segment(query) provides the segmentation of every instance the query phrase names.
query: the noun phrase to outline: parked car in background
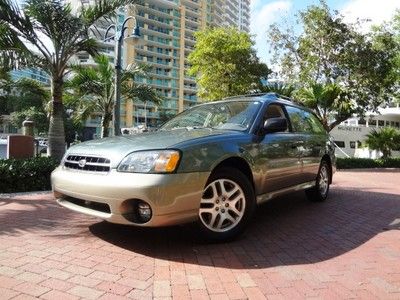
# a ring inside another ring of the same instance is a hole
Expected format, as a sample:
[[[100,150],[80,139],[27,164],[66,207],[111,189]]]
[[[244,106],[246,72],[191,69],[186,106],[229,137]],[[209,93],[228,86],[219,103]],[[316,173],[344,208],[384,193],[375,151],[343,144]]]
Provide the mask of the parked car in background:
[[[335,169],[334,145],[316,116],[309,110],[273,93],[260,95],[248,95],[195,106],[171,119],[157,131],[130,136],[123,136],[85,142],[72,147],[67,151],[60,165],[52,174],[52,184],[55,196],[59,204],[72,210],[101,218],[110,222],[140,226],[163,226],[196,221],[202,232],[209,238],[219,240],[229,239],[241,233],[249,221],[257,205],[276,196],[303,189],[311,200],[322,201],[326,199]]]

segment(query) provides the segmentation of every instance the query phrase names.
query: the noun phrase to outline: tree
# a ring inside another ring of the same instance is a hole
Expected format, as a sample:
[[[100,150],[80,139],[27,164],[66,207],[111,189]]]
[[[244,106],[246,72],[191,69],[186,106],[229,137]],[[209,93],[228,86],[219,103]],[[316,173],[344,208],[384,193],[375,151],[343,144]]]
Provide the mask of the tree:
[[[8,108],[10,112],[21,111],[33,107],[40,109],[44,112],[44,109],[50,100],[50,94],[49,87],[47,87],[39,81],[27,78],[22,78],[16,81],[9,81],[9,87],[10,91],[7,95],[8,99]]]
[[[0,116],[7,114],[8,114],[8,95],[10,92],[10,90],[11,78],[8,72],[0,66]]]
[[[96,66],[92,67],[88,66],[76,66],[72,68],[73,72],[73,78],[65,85],[73,91],[72,101],[76,101],[76,111],[75,116],[80,120],[85,120],[93,113],[100,113],[102,117],[101,126],[101,137],[107,137],[109,132],[109,126],[112,119],[115,100],[114,96],[115,86],[115,69],[109,62],[108,56],[100,55],[95,58]],[[126,70],[122,71],[122,94],[125,99],[133,99],[145,102],[150,102],[158,105],[161,101],[155,90],[146,84],[136,84],[135,77],[140,76],[146,76],[146,66],[130,65]]]
[[[63,91],[64,79],[70,59],[78,52],[85,51],[92,55],[97,53],[97,43],[90,35],[89,30],[94,23],[106,15],[114,14],[118,7],[134,2],[134,0],[95,0],[93,5],[82,6],[75,15],[72,11],[71,6],[62,0],[26,0],[22,10],[13,0],[0,0],[0,65],[6,66],[10,68],[17,68],[27,65],[37,67],[47,72],[51,78],[51,108],[48,149],[49,154],[60,161],[65,151],[65,137],[63,119],[64,110],[63,105]],[[50,42],[45,43],[43,36]]]
[[[395,51],[387,51],[376,46],[371,35],[361,33],[358,29],[359,23],[353,24],[344,23],[342,16],[337,12],[332,12],[323,0],[319,6],[314,5],[299,13],[299,22],[304,29],[299,34],[290,29],[285,31],[280,24],[273,24],[269,31],[269,38],[274,54],[274,61],[281,66],[281,74],[287,81],[309,89],[320,84],[325,85],[337,84],[347,96],[337,100],[344,101],[342,106],[351,107],[353,112],[363,113],[368,110],[375,110],[380,104],[384,103],[389,99],[392,92],[394,80],[390,75],[393,68],[393,58]],[[389,48],[398,49],[392,41]],[[336,112],[335,116],[341,116],[341,112]],[[337,108],[338,102],[331,101]],[[354,105],[350,105],[349,100]]]
[[[9,77],[4,76],[5,80],[0,84],[0,88],[3,92],[0,98],[0,114],[11,114],[11,124],[17,128],[20,128],[23,121],[27,118],[35,122],[35,126],[39,132],[47,132],[49,123],[47,116],[46,107],[50,99],[50,94],[48,88],[39,82],[35,80],[24,78],[14,81]]]
[[[395,83],[392,89],[393,92],[391,96],[396,101],[400,104],[400,99],[399,95],[400,89],[400,10],[397,10],[392,20],[388,22],[383,23],[382,25],[373,27],[372,35],[372,41],[375,48],[390,54],[389,56],[390,62],[393,67],[391,68],[389,73],[387,77]]]
[[[374,129],[368,134],[365,142],[367,146],[371,149],[381,151],[383,155],[382,158],[386,159],[391,156],[391,150],[399,148],[400,135],[399,131],[392,127],[384,127],[379,130]]]
[[[189,70],[189,75],[196,76],[196,80],[198,85],[198,96],[205,101],[220,99],[225,97],[248,93],[254,90],[258,90],[262,85],[261,80],[266,79],[270,72],[269,68],[265,64],[260,62],[253,47],[254,43],[251,39],[250,35],[233,28],[208,28],[195,34],[196,40],[195,50],[189,56],[189,62],[191,66]]]
[[[309,86],[298,89],[293,94],[294,98],[309,108],[313,109],[321,121],[325,129],[329,132],[337,125],[351,117],[353,110],[352,104],[347,94],[336,84],[329,84],[325,85],[316,83]]]
[[[294,85],[281,83],[277,82],[273,82],[275,83],[268,83],[260,88],[260,92],[267,93],[276,93],[282,96],[291,97],[292,97],[293,93],[296,89]]]
[[[43,110],[43,109],[35,107],[30,107],[21,111],[16,111],[11,113],[11,123],[14,127],[19,128],[22,126],[23,121],[28,119],[34,122],[34,125],[38,132],[39,133],[43,133],[47,131],[48,129],[48,120],[47,116]]]

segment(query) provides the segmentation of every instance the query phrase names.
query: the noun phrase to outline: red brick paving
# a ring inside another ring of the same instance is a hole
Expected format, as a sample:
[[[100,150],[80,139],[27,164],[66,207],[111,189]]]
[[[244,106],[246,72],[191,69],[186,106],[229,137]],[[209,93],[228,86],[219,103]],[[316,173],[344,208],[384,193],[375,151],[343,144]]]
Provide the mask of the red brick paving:
[[[222,244],[207,243],[198,237],[193,226],[151,229],[112,225],[94,218],[72,212],[58,206],[54,201],[51,194],[39,194],[0,198],[0,299],[30,299],[36,297],[43,299],[221,299],[341,299],[349,298],[366,299],[400,299],[400,172],[349,171],[336,173],[329,198],[325,203],[309,203],[301,192],[272,201],[259,208],[250,227],[244,235],[234,242]]]

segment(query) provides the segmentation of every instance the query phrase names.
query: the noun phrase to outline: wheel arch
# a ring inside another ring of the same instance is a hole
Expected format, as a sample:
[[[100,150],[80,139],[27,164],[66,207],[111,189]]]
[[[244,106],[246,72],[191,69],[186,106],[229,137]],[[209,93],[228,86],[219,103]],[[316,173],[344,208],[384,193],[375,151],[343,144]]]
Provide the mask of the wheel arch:
[[[243,173],[249,180],[253,188],[253,190],[255,190],[253,174],[249,164],[244,158],[236,156],[232,156],[234,157],[228,157],[221,161],[212,168],[211,174],[215,172],[217,169],[225,167],[233,168],[237,169]]]

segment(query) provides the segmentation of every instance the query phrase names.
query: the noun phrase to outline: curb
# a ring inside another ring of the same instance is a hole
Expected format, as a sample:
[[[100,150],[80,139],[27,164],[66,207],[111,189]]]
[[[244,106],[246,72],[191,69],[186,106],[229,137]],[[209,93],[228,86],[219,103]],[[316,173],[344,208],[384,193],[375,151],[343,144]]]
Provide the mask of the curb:
[[[354,169],[337,169],[338,172],[382,172],[395,173],[400,172],[400,168],[356,168]]]
[[[11,198],[21,196],[32,195],[36,195],[47,194],[53,192],[50,190],[46,191],[34,191],[28,192],[10,193],[0,193],[0,198]]]

